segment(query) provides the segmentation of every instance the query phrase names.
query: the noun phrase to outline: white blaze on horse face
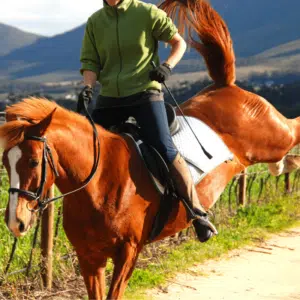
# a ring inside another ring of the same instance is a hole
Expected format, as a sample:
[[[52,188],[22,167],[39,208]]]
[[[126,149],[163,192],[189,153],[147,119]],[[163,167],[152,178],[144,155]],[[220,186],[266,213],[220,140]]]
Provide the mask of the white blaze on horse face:
[[[11,188],[20,188],[20,177],[16,169],[17,163],[20,159],[22,157],[22,153],[21,149],[17,146],[14,146],[8,153],[8,157],[10,168],[11,175],[10,178],[10,184]],[[18,201],[18,196],[19,194],[15,192],[16,193],[10,193],[9,214],[9,219],[8,226],[10,230],[12,230],[16,228],[18,228],[18,223],[16,217],[16,212]]]

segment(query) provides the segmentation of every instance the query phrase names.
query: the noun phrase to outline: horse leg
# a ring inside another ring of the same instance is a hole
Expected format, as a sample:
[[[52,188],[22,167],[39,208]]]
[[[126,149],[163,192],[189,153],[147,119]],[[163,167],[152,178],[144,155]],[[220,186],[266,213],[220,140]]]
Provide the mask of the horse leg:
[[[78,255],[79,262],[81,270],[81,273],[84,278],[85,283],[87,290],[89,299],[105,299],[105,270],[106,266],[107,258],[96,259],[93,261],[82,256]]]
[[[121,299],[134,268],[136,262],[138,257],[139,251],[137,245],[132,245],[129,243],[125,243],[124,245],[117,254],[114,259],[114,269],[113,276],[108,295],[107,299]]]
[[[270,173],[274,176],[278,176],[282,174],[289,173],[296,169],[300,168],[300,156],[296,155],[289,154],[284,157],[283,158],[281,161],[274,163],[269,163],[268,165]]]

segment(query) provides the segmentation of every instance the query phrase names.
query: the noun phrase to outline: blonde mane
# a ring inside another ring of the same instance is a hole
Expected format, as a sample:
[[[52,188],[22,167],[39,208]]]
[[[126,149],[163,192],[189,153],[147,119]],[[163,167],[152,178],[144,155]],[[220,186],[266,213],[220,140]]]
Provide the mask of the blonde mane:
[[[44,98],[37,98],[31,97],[24,100],[18,103],[12,105],[6,108],[6,117],[7,123],[1,126],[0,127],[0,147],[6,149],[12,148],[14,146],[20,143],[24,140],[24,134],[25,130],[45,119],[49,114],[55,110],[55,120],[59,120],[60,124],[67,123],[77,123],[88,124],[87,120],[82,116],[78,114],[63,108],[56,103],[57,102],[50,101]]]

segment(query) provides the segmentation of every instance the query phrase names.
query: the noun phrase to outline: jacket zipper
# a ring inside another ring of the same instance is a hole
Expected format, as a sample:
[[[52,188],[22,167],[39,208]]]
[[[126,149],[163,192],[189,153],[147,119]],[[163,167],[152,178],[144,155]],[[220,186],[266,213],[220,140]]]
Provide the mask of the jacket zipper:
[[[120,46],[119,37],[119,31],[118,29],[119,25],[118,14],[117,10],[115,10],[116,12],[117,24],[116,28],[117,42],[118,49],[120,61],[120,70],[118,74],[117,75],[117,88],[118,96],[120,96],[119,81],[119,76],[122,70],[122,58]]]

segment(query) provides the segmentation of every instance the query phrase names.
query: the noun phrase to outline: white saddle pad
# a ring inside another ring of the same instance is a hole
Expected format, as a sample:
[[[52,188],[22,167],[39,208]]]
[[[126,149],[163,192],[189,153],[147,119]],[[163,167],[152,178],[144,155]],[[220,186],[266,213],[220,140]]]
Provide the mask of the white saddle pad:
[[[199,183],[205,176],[209,172],[225,161],[233,159],[233,155],[229,150],[223,141],[211,128],[201,121],[192,117],[185,117],[189,123],[197,137],[206,151],[212,155],[211,160],[207,157],[201,148],[197,140],[184,119],[185,118],[179,116],[178,118],[180,129],[173,137],[173,141],[182,156],[186,159],[192,175],[195,184]]]

